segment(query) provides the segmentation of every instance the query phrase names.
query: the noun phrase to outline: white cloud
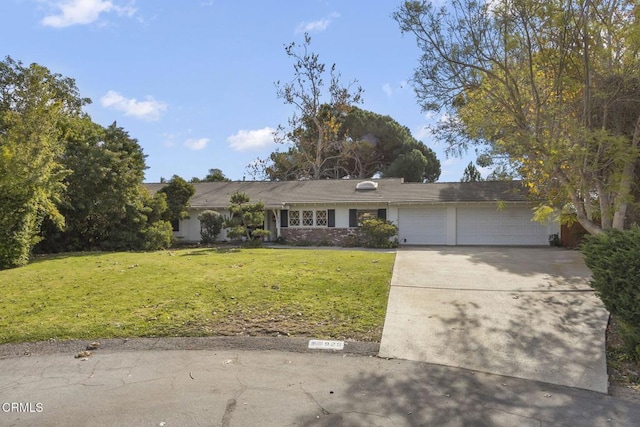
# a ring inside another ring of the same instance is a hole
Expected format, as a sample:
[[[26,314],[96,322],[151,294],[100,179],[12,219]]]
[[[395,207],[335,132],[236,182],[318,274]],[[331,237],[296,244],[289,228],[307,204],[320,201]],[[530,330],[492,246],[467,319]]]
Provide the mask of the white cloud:
[[[159,119],[161,113],[167,110],[167,104],[156,100],[152,97],[148,95],[144,101],[139,101],[134,98],[126,98],[117,92],[110,90],[101,99],[101,105],[106,108],[112,108],[123,113],[127,116],[132,116],[143,120],[154,121]]]
[[[395,93],[403,90],[408,86],[408,82],[405,80],[401,80],[397,85],[393,85],[390,83],[385,83],[382,87],[383,92],[389,97],[393,96]]]
[[[74,25],[83,25],[90,24],[98,20],[101,14],[105,13],[114,12],[121,16],[133,16],[136,10],[131,3],[127,5],[122,6],[115,4],[110,0],[59,0],[48,3],[56,12],[46,16],[41,21],[42,25],[57,28],[62,28]]]
[[[393,90],[390,84],[389,83],[385,83],[382,87],[383,92],[388,96],[391,97],[393,94]]]
[[[186,147],[192,150],[196,151],[204,149],[207,145],[209,141],[209,138],[201,138],[197,139],[193,138],[192,139],[188,139],[182,144]]]
[[[431,131],[427,125],[423,125],[416,127],[412,134],[416,139],[421,140],[428,138],[432,136],[432,132]]]
[[[337,13],[333,12],[326,18],[321,19],[316,21],[308,22],[302,22],[297,26],[295,31],[298,35],[300,33],[311,32],[318,32],[326,30],[333,20],[341,16]]]
[[[251,149],[260,149],[266,147],[274,142],[273,134],[276,130],[270,127],[265,127],[265,128],[254,130],[240,130],[234,135],[229,136],[227,140],[232,148],[237,151],[241,151]]]

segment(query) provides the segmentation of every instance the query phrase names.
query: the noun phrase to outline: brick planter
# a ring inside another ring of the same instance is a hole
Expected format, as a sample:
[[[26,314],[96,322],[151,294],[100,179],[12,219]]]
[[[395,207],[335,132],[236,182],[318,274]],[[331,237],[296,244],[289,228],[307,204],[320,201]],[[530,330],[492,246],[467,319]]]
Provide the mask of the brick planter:
[[[306,244],[324,246],[353,246],[357,243],[358,228],[281,228],[281,237],[289,244]]]

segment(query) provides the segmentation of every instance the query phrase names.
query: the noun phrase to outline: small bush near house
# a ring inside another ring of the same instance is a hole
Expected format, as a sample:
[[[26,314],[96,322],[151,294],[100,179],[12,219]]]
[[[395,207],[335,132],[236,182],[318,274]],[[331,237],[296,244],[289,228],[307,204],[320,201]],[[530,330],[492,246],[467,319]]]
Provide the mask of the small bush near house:
[[[198,220],[200,221],[201,229],[200,233],[201,235],[201,243],[206,244],[211,244],[215,242],[222,230],[224,219],[222,215],[219,212],[211,210],[206,210],[198,215]]]
[[[262,228],[264,224],[264,204],[261,202],[251,203],[249,196],[245,193],[235,192],[230,197],[230,203],[229,207],[230,217],[225,220],[224,227],[228,228],[227,236],[233,239],[246,239],[248,247],[258,247],[262,245],[262,239],[270,234],[270,232]]]
[[[581,248],[585,256],[585,262],[592,272],[592,279],[591,284],[608,309],[620,322],[621,326],[620,331],[630,357],[636,360],[640,360],[640,227],[636,226],[624,231],[612,230],[600,235],[589,236]]]
[[[142,233],[143,235],[143,250],[152,251],[169,248],[171,246],[173,239],[173,229],[171,223],[167,221],[156,221],[144,229]]]
[[[397,235],[398,227],[389,221],[376,218],[364,220],[360,229],[362,242],[362,245],[366,247],[377,248],[392,248],[397,246],[397,239],[394,241],[390,240]]]

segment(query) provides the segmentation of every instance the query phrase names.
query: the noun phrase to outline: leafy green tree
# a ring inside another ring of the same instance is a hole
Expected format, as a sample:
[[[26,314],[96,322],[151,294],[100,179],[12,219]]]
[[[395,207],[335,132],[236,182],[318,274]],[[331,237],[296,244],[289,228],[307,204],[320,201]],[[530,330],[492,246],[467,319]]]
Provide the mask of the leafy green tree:
[[[269,231],[263,229],[265,215],[264,206],[262,202],[251,203],[250,199],[247,194],[236,191],[230,197],[230,201],[229,210],[230,214],[224,225],[228,230],[227,234],[230,238],[235,239],[245,238],[250,241],[261,241],[262,238],[269,235]]]
[[[401,154],[383,173],[383,177],[401,177],[407,182],[425,182],[425,170],[427,169],[429,162],[422,152],[418,149],[414,149],[406,154]]]
[[[414,77],[415,91],[423,109],[445,113],[433,132],[447,142],[453,153],[465,151],[471,145],[497,159],[505,159],[508,164],[503,170],[513,169],[523,177],[533,196],[554,207],[570,204],[581,224],[592,234],[611,228],[623,229],[640,149],[640,104],[636,101],[640,90],[640,28],[635,0],[608,1],[604,0],[579,1],[507,0],[490,1],[454,0],[448,6],[440,8],[430,1],[407,1],[393,14],[402,31],[414,34],[422,54]]]
[[[402,126],[389,116],[382,115],[352,106],[342,122],[341,133],[345,139],[345,157],[346,169],[350,177],[368,178],[384,171],[402,155],[407,154],[415,150],[419,150],[427,161],[422,176],[422,182],[436,182],[440,175],[440,163],[433,151],[424,144],[413,137],[410,131],[406,126]]]
[[[191,179],[190,183],[207,182],[227,182],[232,181],[225,176],[221,169],[214,168],[209,170],[208,174],[202,179],[195,177]]]
[[[176,175],[175,175],[168,181],[167,185],[160,189],[159,192],[166,194],[167,204],[168,207],[164,215],[164,219],[168,221],[175,221],[189,217],[188,216],[188,207],[190,206],[189,202],[191,198],[195,193],[195,188],[193,184],[186,181],[182,178]]]
[[[335,132],[336,144],[335,149],[325,163],[326,171],[322,178],[341,178],[345,177],[368,178],[385,171],[400,155],[409,153],[415,149],[419,150],[428,161],[424,164],[423,179],[417,181],[435,182],[440,174],[440,163],[434,152],[421,142],[413,138],[408,128],[400,125],[390,117],[368,111],[352,106],[347,113],[335,119],[336,134]],[[284,152],[278,151],[271,154],[265,170],[266,177],[271,180],[293,180],[308,177],[299,166],[298,161],[302,147],[294,146]],[[398,169],[396,176],[403,177],[402,172]],[[323,108],[330,109],[329,105]]]
[[[60,137],[60,124],[69,118],[81,116],[81,109],[89,100],[81,98],[73,80],[51,72],[46,68],[34,63],[27,67],[7,56],[0,64],[0,269],[19,266],[27,263],[33,247],[39,239],[38,235],[43,220],[47,215],[56,226],[62,226],[65,220],[56,207],[64,187],[62,180],[67,173],[61,162],[64,146]]]
[[[221,169],[213,168],[215,169],[209,169],[208,173],[202,181],[205,182],[227,182],[231,181],[230,179],[225,176]]]
[[[265,178],[272,181],[278,181],[295,180],[303,178],[304,174],[298,166],[297,160],[299,156],[297,147],[289,147],[288,151],[276,151],[271,153],[268,159],[264,160],[259,160],[253,164],[254,170],[250,173],[255,176],[261,175]]]
[[[224,222],[224,218],[219,212],[211,210],[205,210],[198,215],[198,219],[200,223],[201,229],[200,233],[201,235],[201,243],[206,244],[210,244],[214,243],[221,232]]]
[[[87,115],[65,122],[61,128],[64,150],[61,162],[69,172],[63,182],[65,188],[58,205],[59,212],[65,217],[65,227],[59,231],[49,219],[44,221],[42,233],[43,239],[36,249],[46,252],[74,251],[98,249],[105,250],[149,250],[167,247],[171,242],[173,235],[170,223],[165,220],[167,208],[167,195],[161,191],[152,196],[142,185],[146,157],[137,141],[115,123],[105,128],[93,123]]]
[[[472,162],[470,162],[465,169],[463,173],[463,175],[461,179],[461,182],[478,182],[483,180],[481,174]]]
[[[165,196],[157,194],[153,197],[143,185],[134,186],[135,196],[127,200],[120,213],[108,227],[108,237],[99,243],[100,249],[112,251],[129,250],[154,250],[167,248],[171,243],[173,238],[172,227],[170,223],[159,218],[163,215],[166,204]]]
[[[49,222],[44,231],[44,240],[40,249],[48,251],[70,251],[94,249],[125,249],[142,248],[144,244],[138,244],[139,234],[149,221],[145,213],[151,208],[151,222],[161,220],[159,211],[164,212],[167,208],[165,194],[150,198],[142,186],[146,157],[137,141],[115,123],[105,128],[93,123],[87,116],[67,121],[62,127],[62,137],[65,145],[62,163],[69,172],[63,182],[66,189],[59,202],[59,210],[66,220],[64,230],[58,232]],[[130,230],[133,236],[124,236],[123,230]]]

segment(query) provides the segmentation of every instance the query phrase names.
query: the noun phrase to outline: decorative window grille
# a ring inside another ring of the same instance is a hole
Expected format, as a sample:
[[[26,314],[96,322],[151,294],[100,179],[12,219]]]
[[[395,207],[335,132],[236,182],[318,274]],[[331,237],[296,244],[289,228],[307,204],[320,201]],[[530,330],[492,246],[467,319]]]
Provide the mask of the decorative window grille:
[[[289,211],[289,226],[300,226],[300,211],[299,211],[291,210],[293,211]]]
[[[303,212],[302,210],[302,225],[305,226],[313,226],[314,224],[313,211],[304,210]]]
[[[327,211],[325,210],[319,210],[317,211],[316,212],[316,218],[315,225],[318,226],[324,226],[326,227],[328,223],[327,218]]]

